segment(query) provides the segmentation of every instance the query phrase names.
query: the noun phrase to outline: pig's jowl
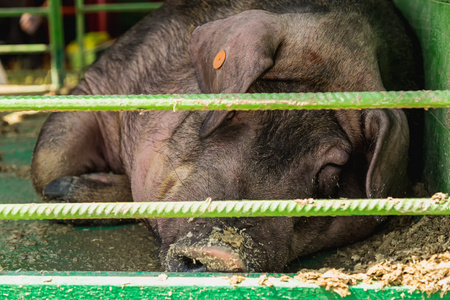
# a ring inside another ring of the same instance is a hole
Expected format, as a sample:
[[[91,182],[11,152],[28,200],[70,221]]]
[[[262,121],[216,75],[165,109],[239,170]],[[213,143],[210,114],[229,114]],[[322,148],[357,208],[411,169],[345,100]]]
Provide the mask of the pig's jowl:
[[[409,181],[407,173],[409,134],[407,118],[402,110],[373,109],[369,110],[218,111],[86,112],[61,112],[52,114],[41,131],[32,162],[33,183],[37,192],[47,201],[89,202],[94,201],[189,201],[249,199],[349,198],[402,197],[409,191]],[[354,0],[327,1],[285,0],[234,1],[214,0],[170,0],[124,35],[86,72],[85,77],[72,93],[76,95],[127,94],[319,92],[403,90],[417,88],[414,50],[408,33],[390,1]],[[169,271],[280,271],[293,259],[329,247],[335,247],[369,236],[385,219],[377,216],[351,217],[275,218],[154,219],[144,221],[161,239],[161,263]],[[221,51],[226,52],[220,66],[213,66],[215,57]]]

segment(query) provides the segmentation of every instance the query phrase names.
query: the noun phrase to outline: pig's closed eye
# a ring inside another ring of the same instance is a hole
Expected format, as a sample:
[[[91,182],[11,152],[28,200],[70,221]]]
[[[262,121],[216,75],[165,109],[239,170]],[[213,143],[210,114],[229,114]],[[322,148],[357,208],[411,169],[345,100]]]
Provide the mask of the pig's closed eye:
[[[236,113],[235,111],[230,111],[227,115],[224,121],[221,125],[222,126],[228,125],[232,120],[234,117]]]
[[[317,182],[317,198],[331,198],[336,196],[339,188],[339,182],[342,166],[334,164],[327,164],[322,167],[318,173],[316,178]]]
[[[317,197],[324,198],[329,198],[336,197],[338,193],[339,187],[340,178],[342,167],[348,163],[349,158],[349,154],[344,150],[337,147],[332,147],[323,155],[322,164],[319,170],[316,175]]]
[[[222,126],[227,124],[232,120],[235,115],[235,111],[210,111],[207,115],[200,129],[199,135],[201,139],[205,139],[206,138],[210,135],[217,129]]]
[[[227,126],[231,123],[236,114],[236,111],[232,111],[228,112],[221,122],[217,129]]]

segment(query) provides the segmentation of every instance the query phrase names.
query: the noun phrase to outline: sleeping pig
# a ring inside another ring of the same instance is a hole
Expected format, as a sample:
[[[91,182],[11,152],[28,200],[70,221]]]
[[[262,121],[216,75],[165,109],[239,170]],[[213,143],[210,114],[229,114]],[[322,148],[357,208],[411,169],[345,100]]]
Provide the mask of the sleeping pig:
[[[189,201],[249,199],[349,198],[402,197],[410,188],[407,172],[409,136],[408,122],[402,110],[374,109],[369,110],[213,111],[179,111],[63,112],[53,113],[42,128],[32,159],[32,176],[35,189],[46,201],[78,202],[143,201]],[[71,93],[75,95],[134,94],[267,93],[339,92],[396,90],[417,88],[413,48],[409,35],[390,0],[170,0],[119,39],[86,73],[80,84]],[[161,263],[167,271],[279,272],[293,259],[322,249],[350,243],[370,235],[385,219],[377,216],[290,218],[286,217],[240,218],[150,219],[144,222],[161,239]]]

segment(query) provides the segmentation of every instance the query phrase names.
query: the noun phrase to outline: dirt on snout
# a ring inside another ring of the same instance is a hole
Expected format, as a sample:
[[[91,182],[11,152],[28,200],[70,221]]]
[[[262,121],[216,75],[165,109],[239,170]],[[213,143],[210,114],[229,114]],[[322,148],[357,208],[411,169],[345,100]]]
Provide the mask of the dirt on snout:
[[[227,249],[230,251],[231,257],[242,258],[249,272],[253,272],[255,267],[260,263],[256,258],[257,254],[260,250],[254,247],[254,242],[251,237],[242,230],[232,227],[221,228],[217,227],[213,227],[212,231],[208,234],[200,237],[198,241],[193,241],[189,239],[194,235],[190,232],[186,237],[188,239],[181,240],[181,243],[186,245],[190,249],[197,249],[196,253],[207,253],[209,250],[217,247]],[[228,261],[218,260],[213,257],[215,256],[202,255],[195,259],[207,266],[209,270],[227,270],[240,269],[241,261],[237,261],[232,259]],[[168,251],[172,251],[175,245]]]
[[[325,263],[320,270],[303,269],[298,272],[295,278],[304,282],[314,283],[332,290],[342,296],[350,295],[349,286],[361,282],[370,283],[375,281],[384,286],[392,286],[405,285],[429,293],[439,292],[443,295],[450,290],[450,216],[429,216],[417,217],[403,216],[393,218],[388,227],[381,232],[364,241],[339,249],[337,253],[326,258]]]
[[[244,240],[243,236],[239,234],[237,230],[233,228],[229,227],[229,228],[223,230],[223,233],[219,228],[219,230],[214,228],[210,236],[210,239],[215,239],[223,242],[226,243],[235,248],[240,248],[241,245]]]

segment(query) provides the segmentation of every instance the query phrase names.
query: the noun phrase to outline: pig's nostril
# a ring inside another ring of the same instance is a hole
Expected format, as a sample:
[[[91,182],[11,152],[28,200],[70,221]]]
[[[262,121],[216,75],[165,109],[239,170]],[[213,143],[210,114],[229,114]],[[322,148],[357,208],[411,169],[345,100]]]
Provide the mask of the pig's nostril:
[[[180,264],[184,272],[202,272],[206,271],[205,266],[199,261],[195,259],[189,257],[183,256],[184,257],[180,257]]]
[[[181,245],[178,244],[173,246],[166,256],[166,270],[170,272],[244,272],[246,269],[244,262],[239,256],[239,254],[234,252],[230,249],[225,247],[204,247]]]

